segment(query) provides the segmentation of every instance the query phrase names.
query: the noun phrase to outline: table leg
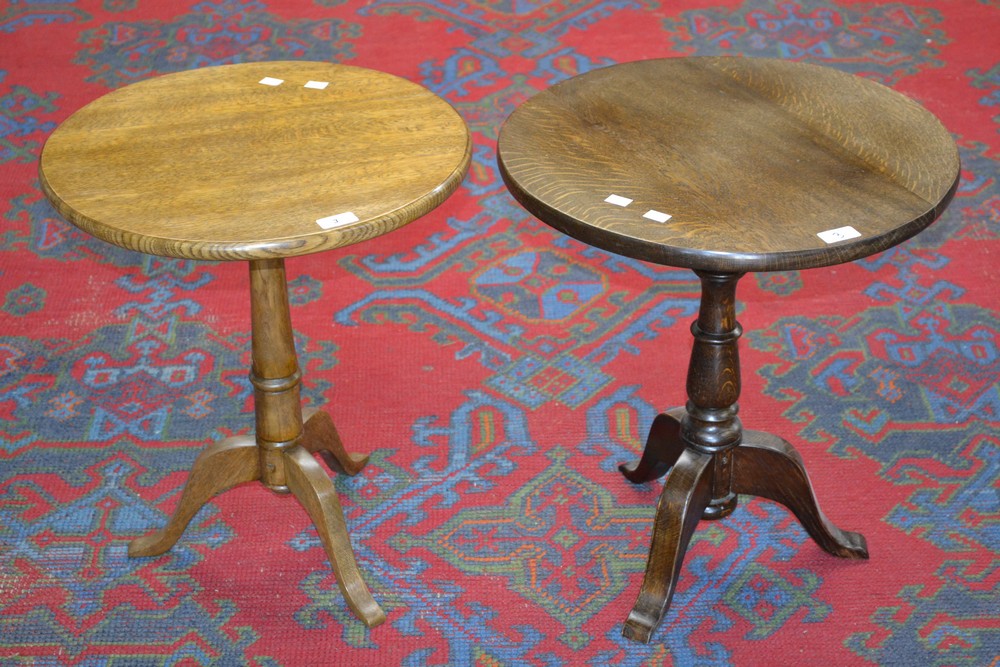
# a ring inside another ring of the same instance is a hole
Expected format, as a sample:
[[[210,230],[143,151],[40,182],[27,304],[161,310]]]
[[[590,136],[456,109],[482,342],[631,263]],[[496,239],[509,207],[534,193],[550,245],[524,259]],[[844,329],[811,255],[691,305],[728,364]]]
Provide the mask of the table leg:
[[[316,527],[329,559],[342,594],[355,614],[371,628],[387,620],[385,614],[373,598],[360,573],[349,538],[345,518],[332,482],[310,453],[302,447],[297,447],[286,453],[286,478],[291,491],[306,510]]]
[[[304,429],[302,444],[310,453],[319,453],[325,460],[332,470],[353,476],[359,473],[366,465],[369,459],[368,455],[361,453],[352,453],[347,451],[331,418],[323,411],[313,408],[303,409]]]
[[[144,557],[162,555],[174,545],[198,510],[214,496],[238,484],[260,479],[259,456],[255,440],[248,436],[237,436],[214,443],[205,449],[196,459],[177,506],[166,527],[152,534],[133,540],[129,546],[128,553],[130,557]]]
[[[865,559],[869,557],[866,540],[862,534],[842,530],[831,524],[820,509],[800,454],[788,443],[779,437],[760,431],[747,431],[744,435],[744,441],[735,451],[733,492],[763,497],[779,503],[790,509],[816,543],[827,552],[838,557],[857,559]]]
[[[643,483],[663,476],[676,462],[686,447],[680,436],[680,424],[684,414],[684,408],[677,408],[657,415],[652,424],[641,458],[636,462],[619,464],[619,470],[632,483]]]
[[[785,440],[757,431],[742,432],[737,403],[741,389],[738,343],[742,330],[735,318],[735,289],[741,274],[698,273],[703,288],[698,318],[691,327],[694,340],[687,378],[687,405],[655,417],[640,461],[620,466],[621,471],[631,482],[640,483],[655,479],[669,470],[655,515],[649,559],[638,598],[623,628],[623,635],[646,643],[668,610],[685,552],[699,519],[720,519],[735,511],[740,493],[757,495],[782,503],[794,513],[816,542],[831,554],[848,558],[867,558],[866,540],[859,534],[837,529],[822,515],[799,455]]]
[[[622,636],[646,643],[668,609],[687,547],[700,519],[712,499],[712,457],[688,448],[680,456],[667,475],[659,500],[653,525],[650,552],[639,596],[623,628]]]
[[[250,380],[254,387],[256,432],[253,438],[246,436],[231,438],[209,446],[196,460],[178,506],[165,529],[133,541],[129,550],[130,556],[152,556],[161,554],[173,546],[199,508],[215,495],[239,483],[257,480],[278,493],[292,492],[307,511],[316,526],[344,597],[355,614],[371,628],[385,621],[385,615],[372,596],[358,569],[342,509],[332,483],[311,454],[318,451],[337,469],[351,475],[357,474],[367,462],[367,456],[346,451],[331,419],[324,412],[302,409],[300,395],[301,375],[294,346],[283,259],[250,261],[252,341],[252,365]]]

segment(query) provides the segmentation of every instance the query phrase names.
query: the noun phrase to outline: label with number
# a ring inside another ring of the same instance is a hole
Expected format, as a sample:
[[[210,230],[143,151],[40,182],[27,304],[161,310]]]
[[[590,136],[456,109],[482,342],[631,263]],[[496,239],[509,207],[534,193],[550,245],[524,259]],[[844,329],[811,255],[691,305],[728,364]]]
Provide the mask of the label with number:
[[[324,229],[328,229],[360,221],[359,218],[352,212],[345,212],[343,213],[315,220],[317,224]]]
[[[828,244],[850,239],[860,237],[861,233],[851,226],[847,226],[839,228],[824,231],[817,234],[822,240]]]

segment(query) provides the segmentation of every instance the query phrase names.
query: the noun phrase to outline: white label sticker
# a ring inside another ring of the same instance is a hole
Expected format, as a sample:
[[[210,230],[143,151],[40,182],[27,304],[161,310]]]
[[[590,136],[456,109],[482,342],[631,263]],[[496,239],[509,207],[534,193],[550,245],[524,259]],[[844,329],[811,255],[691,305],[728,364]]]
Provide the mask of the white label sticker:
[[[323,81],[309,81],[303,86],[306,88],[321,90],[325,89],[329,84],[329,82]]]
[[[283,84],[284,80],[272,77],[265,77],[258,82],[261,84],[271,86],[277,86]]]
[[[328,229],[360,221],[359,218],[352,212],[345,212],[343,213],[315,220],[317,224],[324,229]]]
[[[604,201],[618,206],[625,207],[632,203],[633,200],[625,197],[614,194],[610,194]]]
[[[648,210],[642,217],[658,222],[663,223],[668,221],[672,216],[668,214],[658,211],[654,210]]]
[[[817,234],[825,243],[830,244],[849,239],[860,237],[862,234],[851,226],[846,226],[840,228],[823,231]]]

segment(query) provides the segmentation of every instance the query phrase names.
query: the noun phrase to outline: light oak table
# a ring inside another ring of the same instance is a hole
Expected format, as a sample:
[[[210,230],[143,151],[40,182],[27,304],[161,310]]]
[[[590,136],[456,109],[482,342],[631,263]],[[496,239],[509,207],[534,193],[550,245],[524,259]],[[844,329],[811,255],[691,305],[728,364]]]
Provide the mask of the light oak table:
[[[786,441],[764,432],[744,430],[737,414],[741,383],[737,341],[743,331],[736,319],[736,283],[746,272],[812,268],[847,262],[890,248],[922,230],[938,217],[953,197],[959,178],[959,153],[950,135],[934,116],[911,100],[879,84],[827,68],[770,59],[703,57],[640,61],[597,70],[565,81],[529,99],[508,118],[499,135],[498,160],[503,178],[514,197],[540,220],[592,246],[648,262],[694,269],[702,285],[700,312],[691,329],[694,338],[687,379],[687,404],[655,417],[640,461],[620,468],[628,480],[641,484],[667,474],[654,521],[650,553],[640,593],[623,629],[625,636],[647,642],[668,608],[687,545],[700,519],[717,519],[732,513],[740,493],[765,497],[788,506],[822,549],[844,558],[868,558],[864,536],[836,528],[820,511],[800,456]]]
[[[47,140],[40,159],[40,179],[46,196],[65,218],[88,233],[116,245],[146,253],[199,260],[244,260],[249,263],[252,340],[252,381],[255,399],[255,436],[236,436],[211,445],[197,458],[177,507],[165,529],[130,543],[131,557],[163,554],[176,542],[197,510],[213,496],[239,483],[258,480],[274,491],[292,493],[305,508],[317,528],[343,594],[354,613],[371,627],[386,619],[359,572],[334,484],[311,454],[320,452],[331,466],[350,475],[361,471],[368,456],[347,453],[328,414],[300,407],[300,378],[288,303],[284,258],[341,247],[369,239],[403,226],[438,206],[461,184],[471,156],[468,128],[453,108],[423,87],[392,75],[361,68],[314,62],[264,62],[205,68],[145,80],[103,96],[70,116]]]

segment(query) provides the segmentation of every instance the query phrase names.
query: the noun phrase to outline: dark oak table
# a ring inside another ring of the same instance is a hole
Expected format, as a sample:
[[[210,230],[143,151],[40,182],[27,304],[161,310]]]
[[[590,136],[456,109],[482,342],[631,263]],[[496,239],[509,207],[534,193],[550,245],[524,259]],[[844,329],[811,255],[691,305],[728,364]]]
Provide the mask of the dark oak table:
[[[435,208],[459,186],[469,165],[471,145],[467,126],[452,107],[423,87],[392,75],[360,68],[313,62],[264,62],[205,68],[145,80],[103,96],[72,115],[49,138],[40,157],[40,178],[45,194],[63,216],[86,232],[116,245],[146,253],[199,260],[245,260],[249,262],[252,345],[251,379],[255,398],[255,436],[238,436],[212,444],[198,456],[174,514],[164,529],[130,543],[130,556],[157,556],[173,546],[199,508],[217,493],[243,482],[258,480],[274,491],[291,493],[302,503],[317,528],[343,594],[355,614],[372,627],[386,618],[360,575],[334,485],[311,454],[319,452],[333,468],[347,474],[358,474],[369,457],[347,452],[328,414],[301,408],[300,372],[294,347],[283,258],[345,246],[395,230]]]
[[[956,191],[961,167],[955,142],[939,121],[917,103],[879,84],[827,68],[781,60],[705,57],[633,62],[593,71],[556,85],[524,102],[505,122],[498,140],[498,163],[512,196],[543,222],[592,246],[648,262],[694,269],[702,285],[700,312],[691,329],[694,339],[687,379],[687,404],[655,417],[640,461],[619,468],[628,480],[640,484],[668,473],[655,515],[650,553],[640,593],[622,633],[646,642],[667,611],[687,545],[700,519],[718,519],[733,512],[739,493],[766,497],[788,507],[823,550],[844,558],[868,558],[864,536],[836,528],[820,511],[800,456],[787,441],[763,432],[744,430],[737,414],[741,383],[737,341],[743,331],[736,319],[736,285],[745,272],[812,268],[847,262],[890,248],[922,230],[940,215]]]

